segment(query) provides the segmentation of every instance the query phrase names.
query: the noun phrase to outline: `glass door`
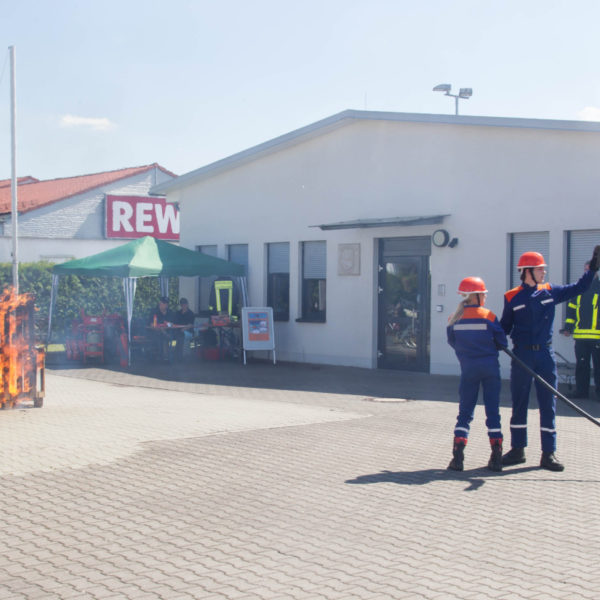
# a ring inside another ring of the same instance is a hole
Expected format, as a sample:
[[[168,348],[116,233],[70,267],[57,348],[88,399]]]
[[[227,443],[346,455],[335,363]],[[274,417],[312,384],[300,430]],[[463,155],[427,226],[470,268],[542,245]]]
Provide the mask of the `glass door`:
[[[387,368],[429,372],[429,256],[403,256],[384,258],[380,261],[379,284],[379,304],[378,367]]]

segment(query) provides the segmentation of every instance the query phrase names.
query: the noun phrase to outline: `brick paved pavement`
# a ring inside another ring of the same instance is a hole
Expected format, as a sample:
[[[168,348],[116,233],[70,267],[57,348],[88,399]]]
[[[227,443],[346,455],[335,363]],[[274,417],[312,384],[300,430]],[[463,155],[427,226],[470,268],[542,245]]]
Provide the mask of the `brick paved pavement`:
[[[456,409],[456,378],[354,369],[254,363],[247,366],[225,364],[132,374],[102,369],[49,370],[46,401],[43,409],[24,408],[0,413],[0,484],[3,519],[0,534],[0,598],[229,599],[389,599],[496,598],[553,599],[596,598],[600,587],[600,431],[585,419],[564,411],[559,418],[559,456],[568,466],[564,474],[539,470],[538,411],[531,411],[529,462],[496,474],[484,469],[489,454],[482,407],[478,408],[463,473],[446,472]],[[502,412],[505,433],[509,414],[505,396]],[[600,404],[590,403],[584,406],[598,417]]]

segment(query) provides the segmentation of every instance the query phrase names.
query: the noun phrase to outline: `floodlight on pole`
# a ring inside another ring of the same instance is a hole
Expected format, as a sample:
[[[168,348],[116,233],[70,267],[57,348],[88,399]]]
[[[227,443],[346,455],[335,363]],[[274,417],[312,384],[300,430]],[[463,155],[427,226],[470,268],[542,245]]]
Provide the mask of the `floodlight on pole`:
[[[458,115],[459,114],[458,107],[458,103],[459,99],[468,99],[472,96],[473,92],[472,88],[460,88],[459,93],[457,94],[451,94],[451,84],[439,84],[434,87],[432,91],[440,92],[444,92],[444,96],[445,95],[455,98],[455,114]]]

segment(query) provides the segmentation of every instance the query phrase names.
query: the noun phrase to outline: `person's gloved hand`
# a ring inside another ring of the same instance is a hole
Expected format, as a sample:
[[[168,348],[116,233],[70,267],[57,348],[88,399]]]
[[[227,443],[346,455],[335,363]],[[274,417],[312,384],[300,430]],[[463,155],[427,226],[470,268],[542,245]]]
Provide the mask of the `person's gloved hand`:
[[[596,272],[599,270],[600,266],[600,245],[596,245],[594,249],[592,258],[589,265],[589,270]]]

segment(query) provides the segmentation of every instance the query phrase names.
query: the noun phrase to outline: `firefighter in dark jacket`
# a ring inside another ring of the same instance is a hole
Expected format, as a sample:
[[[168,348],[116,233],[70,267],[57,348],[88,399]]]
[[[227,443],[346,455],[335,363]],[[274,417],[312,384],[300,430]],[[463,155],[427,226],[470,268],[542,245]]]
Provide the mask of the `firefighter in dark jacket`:
[[[574,285],[556,285],[544,282],[547,266],[543,256],[536,252],[526,252],[521,255],[517,267],[521,273],[521,285],[506,292],[504,296],[504,309],[500,322],[504,330],[512,338],[514,354],[553,387],[556,388],[557,374],[555,359],[551,344],[556,305],[585,292],[589,288],[595,272],[599,269],[596,248],[589,269]],[[527,415],[532,376],[513,359],[511,366],[512,417],[510,422],[511,438],[511,450],[503,456],[503,465],[514,465],[526,462],[524,449],[527,445]],[[563,471],[564,467],[555,456],[556,444],[556,397],[536,379],[535,383],[540,415],[541,444],[542,452],[540,467],[554,471]]]
[[[563,333],[568,336],[572,335],[575,341],[576,370],[575,371],[576,387],[574,398],[588,398],[590,382],[590,357],[593,364],[593,368],[596,398],[600,399],[600,324],[598,310],[600,295],[600,282],[596,273],[589,290],[568,302],[565,324]],[[589,260],[585,265],[585,271],[589,270]]]
[[[455,351],[461,367],[461,374],[459,390],[459,412],[454,432],[453,458],[447,469],[463,471],[464,450],[466,446],[480,387],[482,387],[486,416],[486,424],[492,452],[487,467],[493,471],[502,471],[502,436],[499,406],[501,383],[500,370],[498,358],[498,347],[507,347],[507,339],[494,313],[484,307],[487,291],[484,281],[478,277],[467,277],[460,282],[458,293],[464,297],[454,314],[450,317],[447,332],[448,342]]]

